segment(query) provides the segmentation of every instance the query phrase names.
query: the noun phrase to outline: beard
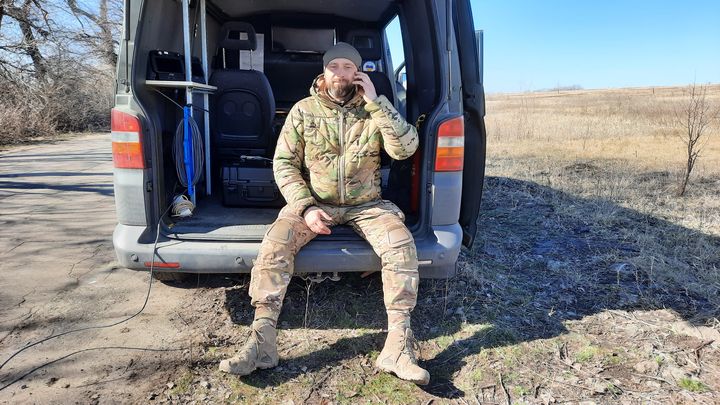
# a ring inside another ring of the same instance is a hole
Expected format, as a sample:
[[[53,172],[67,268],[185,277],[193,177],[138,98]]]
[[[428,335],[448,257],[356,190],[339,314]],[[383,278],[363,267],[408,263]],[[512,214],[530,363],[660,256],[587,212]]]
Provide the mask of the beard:
[[[346,100],[352,93],[354,89],[354,85],[348,81],[340,80],[342,81],[331,83],[327,88],[328,93],[334,98],[340,100]]]

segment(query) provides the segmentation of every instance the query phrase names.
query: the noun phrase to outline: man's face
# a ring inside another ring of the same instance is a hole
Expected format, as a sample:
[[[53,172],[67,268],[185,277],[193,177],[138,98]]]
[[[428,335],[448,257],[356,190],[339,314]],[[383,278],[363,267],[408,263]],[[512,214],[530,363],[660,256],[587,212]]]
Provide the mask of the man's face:
[[[328,92],[335,98],[342,100],[347,98],[351,93],[354,87],[353,81],[358,68],[353,62],[344,58],[335,58],[325,67],[324,73],[324,77]]]

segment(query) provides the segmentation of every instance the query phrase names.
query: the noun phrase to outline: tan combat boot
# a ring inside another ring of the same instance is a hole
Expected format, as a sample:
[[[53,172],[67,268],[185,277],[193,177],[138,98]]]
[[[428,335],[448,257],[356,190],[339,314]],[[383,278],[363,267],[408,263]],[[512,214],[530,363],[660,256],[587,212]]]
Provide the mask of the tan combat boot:
[[[376,367],[386,372],[392,373],[401,379],[409,381],[419,385],[425,385],[429,383],[430,377],[429,372],[418,366],[414,351],[417,347],[417,343],[413,335],[412,330],[408,327],[402,327],[389,330],[384,348],[376,360]]]
[[[219,368],[221,371],[242,376],[247,375],[258,369],[265,369],[277,366],[279,358],[276,344],[277,332],[273,323],[270,320],[262,319],[253,322],[251,334],[247,341],[239,351],[237,355],[229,359],[221,361]]]

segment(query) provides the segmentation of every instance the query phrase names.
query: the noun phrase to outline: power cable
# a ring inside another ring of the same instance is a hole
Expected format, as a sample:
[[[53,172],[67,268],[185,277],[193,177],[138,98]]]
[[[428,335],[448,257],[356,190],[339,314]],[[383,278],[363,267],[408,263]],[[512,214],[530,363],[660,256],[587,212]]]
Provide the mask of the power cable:
[[[114,349],[143,351],[160,352],[181,351],[187,348],[164,349],[132,347],[120,346],[107,346],[105,347],[99,347],[83,349],[73,352],[51,361],[45,363],[30,370],[4,386],[0,387],[0,391],[1,391],[14,384],[22,380],[33,373],[45,367],[68,358],[75,355],[85,352],[99,350],[110,350]]]
[[[176,129],[173,148],[173,156],[175,160],[176,171],[180,184],[184,187],[197,184],[203,173],[204,161],[203,156],[203,143],[198,125],[191,116],[188,121],[192,140],[192,154],[193,178],[188,180],[185,168],[184,130],[185,120],[183,117]]]
[[[189,121],[191,131],[193,150],[193,169],[194,176],[191,182],[194,186],[199,181],[202,175],[204,164],[203,140],[200,135],[201,133],[196,121],[191,117]],[[183,145],[184,139],[184,117],[178,125],[176,129],[173,146],[173,157],[175,161],[176,172],[182,186],[187,187],[188,181],[185,169],[184,162],[185,153]],[[153,89],[182,110],[184,107],[158,89]],[[191,107],[199,110],[206,111],[205,109],[191,105]]]
[[[155,257],[157,253],[157,246],[160,234],[160,223],[162,219],[172,207],[172,203],[163,213],[157,223],[156,237],[153,246],[149,276],[148,288],[144,302],[141,308],[134,314],[124,319],[108,325],[84,327],[56,334],[27,345],[21,349],[15,352],[0,365],[0,370],[15,357],[26,350],[30,348],[55,338],[78,332],[95,329],[101,329],[113,327],[122,323],[129,321],[144,311],[148,302],[153,281]],[[21,380],[31,373],[70,356],[68,355],[58,359],[47,362],[39,366],[8,384],[0,388],[0,391]],[[70,354],[71,356],[77,352]]]

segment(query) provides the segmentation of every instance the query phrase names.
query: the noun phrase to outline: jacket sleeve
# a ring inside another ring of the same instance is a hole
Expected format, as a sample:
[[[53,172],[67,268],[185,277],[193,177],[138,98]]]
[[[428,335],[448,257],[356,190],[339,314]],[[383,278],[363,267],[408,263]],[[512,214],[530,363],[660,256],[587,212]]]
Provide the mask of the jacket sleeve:
[[[413,155],[417,148],[419,143],[417,131],[415,127],[407,122],[397,111],[385,96],[381,95],[371,102],[365,104],[365,110],[368,111],[381,132],[383,147],[391,158],[398,160],[403,160],[408,158]]]
[[[302,175],[302,165],[304,158],[304,150],[305,146],[302,114],[296,104],[289,113],[280,134],[274,156],[273,163],[274,178],[283,196],[293,212],[301,216],[306,208],[317,203],[311,193],[309,188]]]

